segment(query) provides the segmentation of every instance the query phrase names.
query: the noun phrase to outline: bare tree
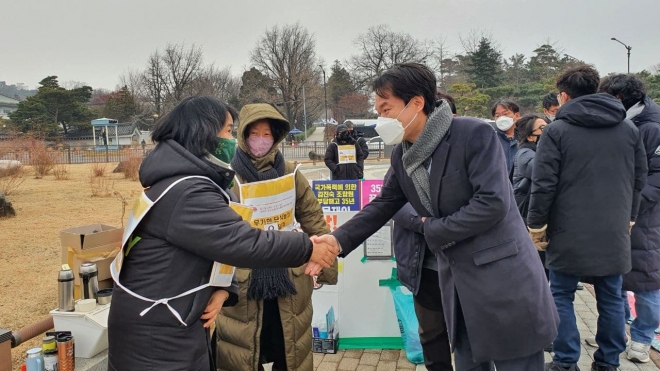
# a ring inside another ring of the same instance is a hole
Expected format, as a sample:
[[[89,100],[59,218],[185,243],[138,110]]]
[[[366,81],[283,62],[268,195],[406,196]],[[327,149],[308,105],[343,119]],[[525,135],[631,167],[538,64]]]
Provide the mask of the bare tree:
[[[491,31],[476,28],[471,30],[465,35],[459,33],[459,40],[464,50],[465,54],[470,55],[475,53],[479,48],[480,43],[482,39],[486,39],[490,42],[492,47],[497,50],[501,52],[501,46],[494,39]]]
[[[434,49],[434,53],[431,59],[435,62],[431,66],[436,72],[438,80],[438,84],[442,89],[446,90],[456,81],[457,67],[458,63],[455,59],[455,54],[450,51],[446,45],[446,38],[441,36],[433,41]]]
[[[151,54],[148,60],[146,69],[144,73],[144,81],[147,94],[154,106],[155,114],[159,116],[163,114],[165,108],[166,92],[165,83],[166,73],[166,68],[161,55],[157,49],[155,52]]]
[[[237,97],[240,87],[240,79],[232,76],[230,68],[219,68],[214,64],[204,65],[202,48],[194,44],[188,47],[184,44],[168,44],[162,51],[157,49],[148,58],[146,68],[142,70],[128,70],[119,77],[119,86],[126,86],[137,104],[138,108],[138,113],[136,117],[147,123],[152,123],[186,97],[196,95],[210,95],[226,101]]]
[[[184,44],[168,44],[163,52],[161,57],[167,73],[164,78],[165,82],[164,86],[168,96],[176,102],[179,101],[185,97],[185,93],[188,87],[199,75],[203,69],[203,53],[202,48],[194,44],[187,50]]]
[[[359,54],[352,56],[348,63],[358,80],[357,82],[360,87],[364,88],[383,72],[398,63],[410,62],[427,63],[427,59],[433,55],[433,46],[431,42],[418,40],[406,33],[393,31],[386,25],[378,25],[368,29],[366,33],[359,35],[354,41],[354,45],[360,50]]]
[[[59,85],[67,90],[71,90],[80,88],[87,85],[85,82],[76,81],[72,80],[70,80]]]
[[[316,55],[314,36],[304,27],[297,23],[292,25],[278,26],[266,30],[251,53],[251,61],[264,74],[273,81],[274,86],[281,98],[281,105],[284,109],[284,114],[293,125],[299,124],[297,119],[302,117],[303,105],[303,86],[306,90],[306,94],[308,117],[316,114],[314,107],[318,102],[318,89],[314,89],[320,82],[319,60]]]
[[[208,95],[216,97],[221,100],[227,102],[233,98],[238,97],[241,84],[240,78],[233,76],[229,67],[219,68],[212,64],[200,72],[197,78],[190,83],[187,95]]]
[[[660,74],[660,63],[657,64],[651,67],[651,70],[653,74]]]

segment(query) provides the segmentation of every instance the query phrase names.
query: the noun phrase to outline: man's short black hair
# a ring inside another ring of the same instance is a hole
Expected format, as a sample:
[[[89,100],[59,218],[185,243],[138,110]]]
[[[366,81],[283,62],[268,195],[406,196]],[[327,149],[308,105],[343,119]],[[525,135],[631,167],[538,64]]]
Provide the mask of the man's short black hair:
[[[624,74],[615,74],[604,78],[601,82],[597,92],[609,94],[618,98],[621,100],[626,110],[627,110],[639,102],[645,99],[647,90],[643,81],[635,76]]]
[[[228,112],[234,121],[238,116],[238,112],[227,104],[209,96],[193,96],[183,100],[171,111],[162,117],[157,123],[152,135],[152,142],[162,142],[169,139],[173,140],[200,159],[216,151],[218,134],[224,126]]]
[[[425,101],[423,110],[426,115],[430,114],[436,106],[436,78],[432,71],[423,64],[415,63],[403,63],[395,65],[386,71],[373,82],[373,91],[379,96],[385,98],[391,94],[396,97],[402,99],[407,105],[413,97],[418,96],[423,97]]]
[[[548,110],[552,107],[555,106],[559,106],[559,104],[556,93],[549,93],[543,97],[542,104],[544,109]]]
[[[596,93],[599,85],[600,79],[598,71],[593,67],[586,65],[583,65],[571,68],[558,77],[556,81],[556,86],[559,93],[564,92],[572,99],[582,96]]]
[[[497,107],[501,106],[507,109],[515,114],[520,112],[520,109],[518,105],[514,102],[510,100],[506,99],[503,99],[498,101],[492,106],[491,113],[492,117],[494,117],[497,109]]]
[[[453,97],[445,93],[438,91],[436,94],[436,99],[439,99],[437,100],[443,99],[449,103],[452,113],[452,114],[456,115],[457,111],[455,103]]]

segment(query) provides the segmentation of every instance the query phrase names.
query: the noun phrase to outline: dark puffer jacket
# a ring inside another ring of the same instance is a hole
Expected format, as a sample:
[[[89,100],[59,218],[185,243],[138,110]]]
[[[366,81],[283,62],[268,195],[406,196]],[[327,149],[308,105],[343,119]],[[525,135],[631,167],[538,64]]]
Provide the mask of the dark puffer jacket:
[[[533,167],[533,162],[535,155],[536,147],[536,143],[530,142],[526,142],[521,145],[514,158],[513,177],[512,183],[513,187],[515,200],[521,215],[525,221],[526,219],[529,207],[529,201],[531,190]]]
[[[332,175],[332,179],[337,180],[357,180],[362,178],[363,174],[363,170],[365,156],[359,144],[355,140],[351,138],[351,141],[347,143],[338,143],[336,139],[328,145],[325,156],[325,163]],[[338,145],[355,145],[357,163],[339,164],[339,158]]]
[[[632,230],[631,245],[632,271],[624,277],[624,289],[636,292],[641,291],[650,291],[660,289],[660,106],[647,97],[644,101],[645,108],[640,114],[632,118],[639,131],[644,142],[648,164],[648,173],[647,180],[642,190],[642,194],[639,214],[635,225]]]
[[[546,268],[563,273],[584,276],[604,276],[624,274],[631,270],[629,222],[635,220],[638,214],[641,191],[645,182],[647,170],[647,161],[639,131],[631,121],[625,119],[626,112],[621,102],[607,94],[592,94],[570,100],[559,109],[556,120],[545,128],[537,149],[535,159],[528,222],[529,228],[540,228],[546,225],[549,242],[546,253]]]
[[[313,245],[305,234],[293,232],[276,232],[254,229],[229,207],[220,190],[208,180],[193,178],[176,185],[155,204],[132,235],[141,237],[126,256],[119,280],[125,287],[142,296],[155,300],[173,297],[208,282],[214,261],[245,267],[297,267],[309,261]],[[142,317],[139,313],[153,304],[136,298],[119,288],[115,288],[108,321],[109,353],[108,370],[185,370],[208,371],[213,368],[208,332],[200,318],[214,290],[209,288],[168,302],[181,316],[187,326],[183,326],[165,305],[156,305]],[[140,169],[140,180],[150,199],[159,193],[175,179],[190,175],[207,176],[225,190],[233,178],[234,172],[196,157],[171,139],[159,144],[145,159]],[[235,290],[227,304],[236,304]]]

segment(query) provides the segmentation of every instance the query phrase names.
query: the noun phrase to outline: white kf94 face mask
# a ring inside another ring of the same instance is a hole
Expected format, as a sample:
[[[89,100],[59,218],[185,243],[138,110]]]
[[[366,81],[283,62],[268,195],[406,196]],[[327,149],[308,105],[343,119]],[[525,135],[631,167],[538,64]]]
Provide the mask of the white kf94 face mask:
[[[375,129],[385,144],[390,145],[394,145],[398,144],[402,142],[405,130],[414,120],[417,116],[417,113],[410,122],[404,127],[402,123],[398,119],[398,118],[408,106],[408,103],[404,108],[399,114],[396,118],[391,118],[379,116],[378,119],[377,125]]]
[[[506,116],[500,116],[496,121],[497,128],[502,131],[505,132],[511,128],[514,124],[514,122],[513,118]]]

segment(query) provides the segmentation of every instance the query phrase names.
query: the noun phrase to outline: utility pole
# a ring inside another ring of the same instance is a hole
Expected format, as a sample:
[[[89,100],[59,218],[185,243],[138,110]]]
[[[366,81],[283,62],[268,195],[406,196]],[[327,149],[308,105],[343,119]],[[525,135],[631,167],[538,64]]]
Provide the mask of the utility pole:
[[[305,142],[307,139],[307,126],[306,107],[305,87],[304,84],[302,89],[303,101],[303,118],[304,122],[305,136],[304,134]]]
[[[612,37],[611,40],[614,41],[618,42],[623,45],[626,48],[627,52],[627,58],[628,70],[628,74],[630,74],[630,56],[632,47],[615,38],[616,37]]]
[[[328,117],[327,98],[327,93],[326,78],[326,74],[324,70],[322,65],[319,65],[323,73],[324,89],[324,98],[325,118],[325,122],[327,126],[328,121]]]

